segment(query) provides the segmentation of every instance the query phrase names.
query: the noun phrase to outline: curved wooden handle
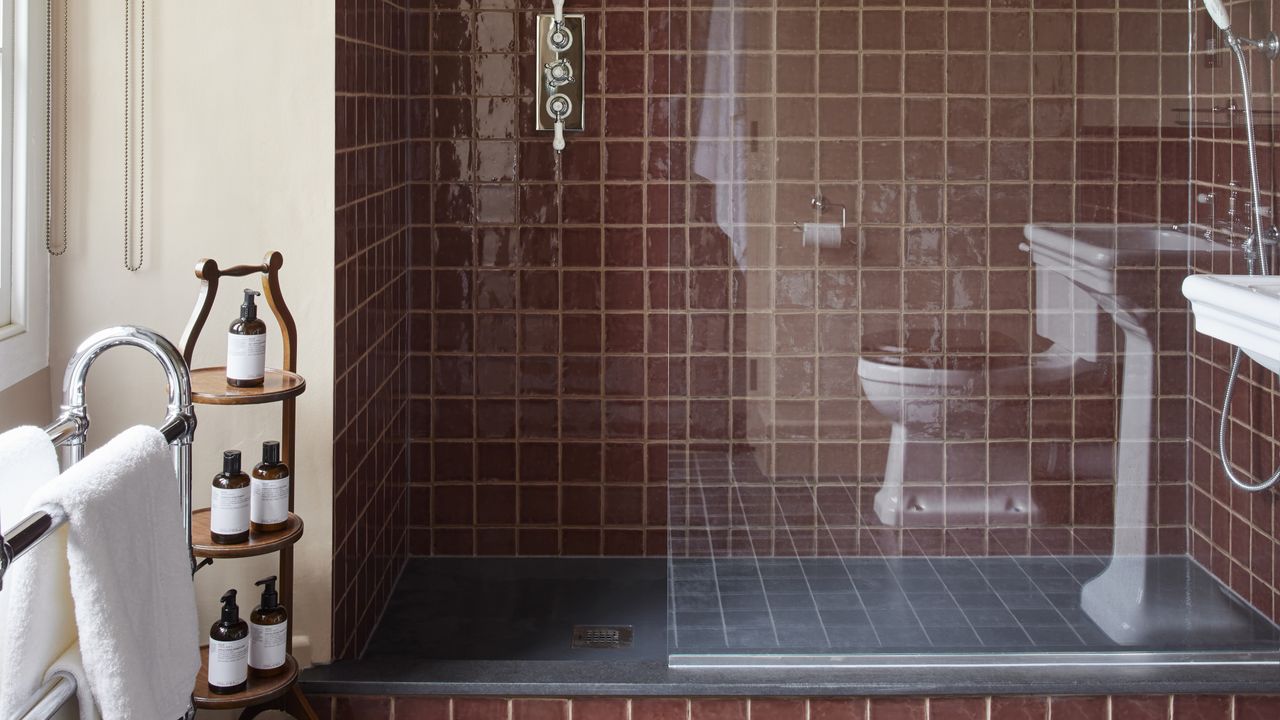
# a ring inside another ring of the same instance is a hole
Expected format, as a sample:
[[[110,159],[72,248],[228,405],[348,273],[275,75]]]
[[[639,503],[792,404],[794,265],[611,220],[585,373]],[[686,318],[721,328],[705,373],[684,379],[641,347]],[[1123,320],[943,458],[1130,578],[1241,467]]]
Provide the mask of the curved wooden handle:
[[[204,258],[197,262],[194,271],[196,277],[200,279],[201,285],[193,312],[184,330],[180,340],[179,349],[187,365],[191,366],[195,343],[207,320],[214,302],[221,273],[215,260]]]
[[[278,273],[283,264],[283,255],[275,250],[266,254],[261,265],[237,265],[222,270],[214,259],[205,258],[197,262],[194,273],[201,282],[201,287],[194,310],[183,332],[179,348],[186,363],[190,366],[196,342],[211,312],[217,292],[219,280],[224,277],[245,277],[256,273],[261,275],[264,295],[279,324],[284,343],[283,354],[284,369],[292,372],[296,371],[297,359],[297,338],[295,321],[283,300],[279,282]]]
[[[269,272],[269,267],[265,264],[261,265],[238,265],[220,270],[221,277],[241,277],[257,273],[264,273]]]

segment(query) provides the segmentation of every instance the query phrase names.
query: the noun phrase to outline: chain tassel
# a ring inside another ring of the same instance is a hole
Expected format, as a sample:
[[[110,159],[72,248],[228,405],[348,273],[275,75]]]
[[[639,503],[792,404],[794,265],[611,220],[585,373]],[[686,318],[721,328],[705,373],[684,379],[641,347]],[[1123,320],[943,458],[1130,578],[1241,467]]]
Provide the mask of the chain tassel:
[[[69,100],[68,95],[69,79],[69,18],[70,0],[65,0],[62,9],[62,76],[61,99],[62,130],[61,141],[61,200],[62,240],[60,249],[54,249],[53,199],[54,193],[52,176],[53,140],[52,132],[53,120],[53,70],[52,66],[54,38],[53,27],[53,7],[51,2],[46,14],[46,150],[45,244],[47,252],[52,256],[60,256],[66,253],[69,247],[68,228],[68,213],[69,195],[67,149],[69,142]]]
[[[131,62],[132,50],[130,35],[132,16],[130,0],[125,0],[124,57],[124,146],[125,180],[124,203],[124,267],[132,273],[141,269],[145,260],[145,187],[146,47],[146,0],[140,0],[139,65],[139,76],[138,91],[140,97],[138,119],[139,130],[138,193],[137,255],[135,264],[130,229],[132,214],[132,194],[133,178],[130,145],[132,127],[130,121],[131,97]]]

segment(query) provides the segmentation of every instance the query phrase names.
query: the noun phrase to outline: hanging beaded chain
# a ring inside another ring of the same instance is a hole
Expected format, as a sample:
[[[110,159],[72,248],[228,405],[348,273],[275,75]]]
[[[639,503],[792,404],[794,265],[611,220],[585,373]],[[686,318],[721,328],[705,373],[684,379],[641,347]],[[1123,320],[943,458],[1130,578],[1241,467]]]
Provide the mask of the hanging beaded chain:
[[[138,250],[136,264],[133,260],[130,226],[132,205],[131,194],[133,180],[131,171],[130,154],[131,58],[130,29],[132,18],[130,0],[125,0],[124,65],[124,175],[125,181],[124,204],[124,267],[134,273],[143,267],[145,256],[145,147],[146,83],[146,0],[140,0],[139,77],[138,89],[140,100],[138,119],[139,128],[138,199]]]
[[[62,14],[62,71],[61,106],[62,113],[61,184],[62,198],[61,208],[62,231],[61,248],[56,250],[53,246],[54,227],[53,222],[53,168],[52,164],[53,150],[53,73],[52,66],[54,37],[53,30],[52,3],[46,13],[46,150],[45,244],[47,252],[52,256],[60,256],[66,253],[69,247],[68,228],[68,201],[69,195],[67,154],[69,118],[68,86],[69,68],[68,58],[69,38],[69,0],[63,3]]]

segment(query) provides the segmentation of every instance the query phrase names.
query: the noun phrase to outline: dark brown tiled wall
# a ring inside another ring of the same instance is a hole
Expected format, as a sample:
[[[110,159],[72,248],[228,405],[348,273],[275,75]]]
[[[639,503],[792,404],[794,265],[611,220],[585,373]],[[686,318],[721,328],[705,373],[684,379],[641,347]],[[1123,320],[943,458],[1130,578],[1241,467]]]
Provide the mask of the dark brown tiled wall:
[[[1028,356],[1045,348],[1034,329],[1035,274],[1021,245],[1025,223],[1185,220],[1187,188],[1159,180],[1186,175],[1186,131],[1171,120],[1186,84],[1186,8],[1126,2],[951,2],[805,2],[728,8],[698,0],[687,3],[596,0],[572,6],[588,14],[587,133],[574,136],[558,167],[546,136],[530,131],[532,12],[498,0],[478,8],[446,2],[409,14],[411,160],[411,550],[420,554],[660,554],[666,551],[668,457],[684,468],[685,450],[761,480],[764,510],[745,533],[720,526],[732,501],[723,477],[696,478],[715,506],[703,517],[688,513],[686,492],[669,512],[688,540],[720,552],[1000,553],[1108,551],[1112,521],[1119,332],[1105,321],[1102,362],[1064,382],[1047,382],[1031,371]],[[935,440],[913,445],[908,467],[915,493],[940,510],[908,527],[882,527],[870,507],[888,454],[888,422],[866,402],[855,372],[859,356],[886,352],[928,363],[1014,369],[1011,382],[920,406],[937,415]],[[1152,288],[1146,302],[1159,343],[1154,547],[1165,553],[1185,550],[1185,313],[1175,291],[1184,269],[1146,265],[1124,268],[1124,281]],[[850,213],[840,246],[816,251],[799,243],[790,223],[815,219],[807,200],[819,190]],[[716,211],[726,192],[743,203],[730,222]],[[1030,510],[1017,518],[990,519],[1010,501]],[[717,121],[715,95],[738,99]],[[803,478],[800,492],[774,481]],[[706,158],[736,158],[727,171]]]
[[[669,15],[633,4],[602,14],[598,3],[573,5],[588,14],[587,132],[573,136],[559,167],[547,136],[530,131],[533,12],[500,0],[479,7],[442,2],[410,15],[412,93],[410,101],[412,240],[412,552],[421,554],[636,555],[665,553],[665,462],[650,443],[654,430],[646,406],[665,365],[664,292],[657,283],[666,233],[664,211],[644,202],[666,193],[665,179],[682,147],[657,137],[662,98],[645,99],[646,77],[662,77],[673,57],[646,36],[646,27],[665,38]],[[607,75],[611,93],[601,95]]]
[[[1041,696],[856,698],[852,699],[757,698],[705,699],[667,698],[578,698],[574,699],[532,698],[321,696],[312,698],[321,720],[494,720],[714,720],[1050,720],[1270,720],[1280,714],[1280,696],[1252,696],[1177,695],[1173,696]]]
[[[799,497],[808,538],[797,551],[946,553],[1105,551],[1111,522],[1112,471],[1084,459],[1114,444],[1118,363],[1064,387],[991,392],[944,406],[942,441],[912,457],[914,476],[941,494],[1021,487],[1040,513],[1006,528],[973,518],[905,529],[881,529],[866,508],[884,460],[886,424],[862,398],[851,365],[886,331],[910,355],[947,362],[1018,363],[1034,350],[1034,273],[1018,247],[1024,222],[1181,222],[1192,216],[1226,240],[1245,229],[1227,213],[1235,181],[1237,218],[1246,212],[1240,114],[1223,112],[1236,94],[1228,57],[1206,51],[1211,33],[1202,10],[1196,13],[1193,68],[1185,65],[1186,12],[1180,3],[1026,2],[743,6],[732,13],[748,128],[755,163],[737,176],[751,205],[751,261],[741,265],[713,212],[714,188],[694,168],[705,73],[713,7],[622,0],[576,3],[589,14],[588,132],[575,137],[558,168],[546,137],[529,131],[530,12],[502,2],[400,6],[389,2],[340,0],[338,9],[337,270],[334,616],[335,655],[351,654],[378,613],[371,600],[394,578],[404,546],[402,510],[411,505],[409,550],[423,554],[662,554],[665,548],[668,455],[688,449],[752,463],[765,478],[807,476],[818,489]],[[1185,419],[1187,313],[1177,291],[1183,267],[1126,267],[1126,280],[1149,284],[1159,342],[1155,512],[1159,553],[1185,548],[1184,437],[1190,433],[1192,554],[1265,612],[1278,612],[1275,494],[1232,491],[1216,466],[1213,438],[1229,354],[1226,346],[1195,335],[1190,371],[1193,412]],[[1247,362],[1230,435],[1240,469],[1263,476],[1277,463],[1275,378]],[[856,220],[838,252],[799,249],[786,227],[818,186]],[[1234,15],[1270,28],[1270,3],[1239,3]],[[1195,257],[1195,270],[1241,272],[1240,258]],[[1193,77],[1196,137],[1187,151],[1185,82]],[[696,527],[717,548],[735,548],[735,540],[708,521]],[[1264,182],[1272,193],[1273,130],[1264,122]],[[407,458],[398,442],[406,408],[411,445]],[[1274,93],[1263,87],[1256,96],[1262,110],[1274,109]],[[1188,203],[1198,193],[1213,193],[1212,203]],[[770,490],[769,508],[791,502]],[[770,550],[783,550],[766,522]],[[398,482],[410,474],[410,504]]]
[[[407,272],[405,99],[405,8],[385,0],[341,0],[337,1],[335,202],[336,212],[334,472],[333,565],[333,658],[357,656],[367,639],[406,557],[407,491],[406,409],[408,329],[406,319]]]
[[[1280,548],[1277,544],[1280,510],[1275,489],[1253,494],[1234,488],[1219,467],[1217,432],[1232,350],[1228,345],[1196,333],[1192,355],[1191,454],[1191,553],[1229,586],[1274,619],[1280,615]],[[1202,227],[1213,228],[1216,241],[1237,246],[1249,230],[1248,162],[1242,113],[1238,112],[1240,88],[1232,58],[1222,50],[1222,38],[1200,8],[1195,25],[1192,104],[1197,124],[1192,168],[1193,190],[1202,201],[1196,205],[1196,220]],[[1245,357],[1233,401],[1228,445],[1235,472],[1255,481],[1269,476],[1280,461],[1276,436],[1280,394],[1275,375]],[[1275,208],[1276,133],[1272,119],[1276,106],[1276,85],[1266,85],[1273,73],[1264,59],[1252,57],[1255,111],[1259,121],[1259,157],[1265,207]],[[1240,35],[1264,35],[1280,21],[1280,12],[1272,2],[1230,3],[1233,27]],[[1245,274],[1244,256],[1237,250],[1229,253],[1201,254],[1195,258],[1194,271]]]
[[[718,245],[710,262],[690,256],[692,280],[729,285],[729,322],[734,329],[730,362],[691,352],[689,369],[722,367],[728,392],[694,390],[689,412],[728,427],[736,460],[747,453],[764,472],[753,490],[774,498],[740,500],[702,480],[692,484],[731,520],[681,517],[673,500],[672,518],[688,525],[690,550],[738,553],[834,551],[863,554],[1110,553],[1120,372],[1127,349],[1109,318],[1100,319],[1101,358],[1060,379],[1033,369],[1030,356],[1048,350],[1034,323],[1047,309],[1036,295],[1037,273],[1023,250],[1025,224],[1151,222],[1186,218],[1186,186],[1160,187],[1161,172],[1186,172],[1186,128],[1163,128],[1161,96],[1167,86],[1186,93],[1186,8],[1133,3],[948,4],[923,3],[863,5],[843,23],[862,32],[840,33],[840,10],[778,9],[774,21],[777,82],[765,74],[750,92],[777,97],[748,98],[747,115],[778,135],[755,184],[763,236],[745,270]],[[1187,263],[1161,269],[1147,256],[1116,273],[1124,289],[1145,288],[1133,301],[1157,347],[1153,424],[1153,551],[1180,553],[1185,547],[1185,312],[1175,290]],[[871,510],[889,448],[887,419],[869,403],[856,376],[859,357],[886,355],[937,368],[973,368],[967,387],[905,401],[905,413],[929,428],[930,439],[910,445],[906,460],[908,492],[927,508],[904,528],[886,528]],[[815,187],[849,209],[857,224],[838,249],[804,249],[786,226],[802,212]],[[709,186],[690,187],[691,233],[707,236]],[[775,488],[777,478],[812,478],[807,485]],[[695,320],[708,304],[691,292]],[[828,74],[831,67],[855,69],[845,76]],[[689,515],[701,514],[703,503],[694,499]]]

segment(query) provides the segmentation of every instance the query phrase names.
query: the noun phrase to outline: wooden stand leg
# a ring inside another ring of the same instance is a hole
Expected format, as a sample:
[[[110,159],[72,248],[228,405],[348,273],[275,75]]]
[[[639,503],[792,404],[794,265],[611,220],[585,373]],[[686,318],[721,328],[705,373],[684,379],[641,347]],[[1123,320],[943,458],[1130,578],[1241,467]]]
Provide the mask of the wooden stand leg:
[[[296,682],[289,690],[283,699],[286,712],[299,720],[318,720],[316,713],[303,693],[299,685]]]
[[[278,705],[278,701],[272,701],[259,705],[251,706],[244,709],[238,716],[239,720],[250,720],[265,712],[272,710],[283,710]]]
[[[318,716],[296,682],[289,689],[284,696],[273,701],[249,707],[242,711],[238,720],[251,720],[261,714],[271,710],[283,711],[297,720],[318,720]]]

